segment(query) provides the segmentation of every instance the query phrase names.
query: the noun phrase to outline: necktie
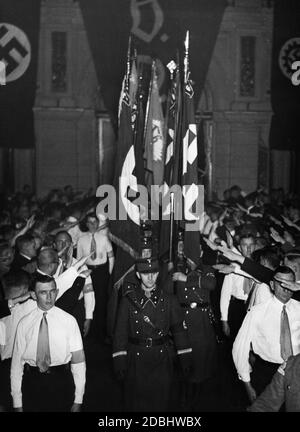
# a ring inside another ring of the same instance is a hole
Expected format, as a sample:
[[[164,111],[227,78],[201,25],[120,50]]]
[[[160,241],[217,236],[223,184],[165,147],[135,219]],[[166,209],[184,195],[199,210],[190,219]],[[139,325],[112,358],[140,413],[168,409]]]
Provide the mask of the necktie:
[[[48,323],[46,318],[47,312],[43,312],[43,317],[40,324],[38,339],[37,348],[36,364],[40,371],[41,372],[46,372],[48,369],[51,363],[50,351],[49,340]]]
[[[286,310],[286,306],[284,304],[281,314],[281,326],[280,337],[281,355],[284,361],[285,361],[293,354],[290,329],[288,317]]]
[[[256,295],[258,284],[256,283],[254,281],[246,302],[246,304],[247,311],[248,311],[252,308],[255,303],[256,297]]]
[[[91,259],[94,260],[97,258],[97,248],[95,238],[93,233],[92,236],[90,252],[94,254],[91,255]]]

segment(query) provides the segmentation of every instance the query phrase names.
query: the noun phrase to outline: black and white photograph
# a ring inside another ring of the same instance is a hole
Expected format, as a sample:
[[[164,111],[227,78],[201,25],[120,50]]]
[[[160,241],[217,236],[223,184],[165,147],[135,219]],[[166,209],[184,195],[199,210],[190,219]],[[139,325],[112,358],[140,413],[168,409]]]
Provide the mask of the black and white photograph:
[[[55,421],[54,413],[70,413],[71,427],[94,412],[91,428],[135,429],[166,427],[206,427],[231,412],[230,422],[255,424],[255,412],[300,412],[300,0],[0,0],[0,412],[22,425],[24,413],[33,413],[29,419],[34,424],[38,413],[48,413],[44,421]]]

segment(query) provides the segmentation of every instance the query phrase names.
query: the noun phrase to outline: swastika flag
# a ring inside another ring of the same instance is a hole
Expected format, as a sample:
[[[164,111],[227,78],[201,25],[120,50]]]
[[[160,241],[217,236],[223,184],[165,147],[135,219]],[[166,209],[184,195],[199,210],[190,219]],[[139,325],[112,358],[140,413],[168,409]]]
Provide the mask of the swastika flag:
[[[40,12],[40,0],[1,0],[0,5],[0,59],[1,71],[0,94],[0,147],[21,148],[29,148],[34,146],[34,135],[33,108],[36,88],[38,47]]]

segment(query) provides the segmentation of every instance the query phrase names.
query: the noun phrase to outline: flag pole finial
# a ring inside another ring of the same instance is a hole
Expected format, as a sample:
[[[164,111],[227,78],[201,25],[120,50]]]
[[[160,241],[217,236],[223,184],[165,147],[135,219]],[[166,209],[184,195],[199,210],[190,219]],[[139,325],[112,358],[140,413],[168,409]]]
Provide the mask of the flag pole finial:
[[[187,79],[188,68],[189,62],[189,30],[187,30],[186,35],[185,41],[184,43],[185,49],[184,66],[185,78],[185,82]]]

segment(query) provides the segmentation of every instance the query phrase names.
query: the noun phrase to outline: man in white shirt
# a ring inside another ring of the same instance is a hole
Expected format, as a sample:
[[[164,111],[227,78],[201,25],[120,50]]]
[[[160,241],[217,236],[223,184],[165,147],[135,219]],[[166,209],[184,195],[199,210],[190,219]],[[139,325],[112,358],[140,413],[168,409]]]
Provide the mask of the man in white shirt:
[[[106,228],[106,224],[100,225],[99,227],[99,220],[96,214],[92,213],[87,215],[86,224],[89,231],[79,239],[77,247],[77,257],[78,259],[89,254],[90,256],[86,262],[88,269],[92,270],[91,276],[95,295],[95,309],[92,330],[92,332],[97,339],[104,341],[106,336],[106,321],[108,297],[108,290],[109,276],[112,272],[114,264],[114,255],[112,245],[106,232],[100,228]]]
[[[221,292],[220,303],[221,319],[224,332],[233,342],[246,314],[246,302],[252,286],[251,283],[251,279],[232,273],[233,274],[226,275],[224,279]],[[247,235],[240,238],[240,242],[239,246],[241,254],[246,257],[250,257],[255,249],[255,238],[251,235]]]
[[[251,402],[253,402],[258,394],[260,394],[269,383],[280,364],[288,359],[284,358],[283,349],[283,317],[288,316],[289,338],[292,355],[297,355],[300,351],[300,303],[295,300],[291,299],[294,291],[300,289],[295,283],[295,274],[290,268],[283,266],[277,268],[271,285],[274,291],[274,295],[270,300],[252,307],[246,316],[234,343],[232,352],[234,363],[240,379],[243,381],[248,395]],[[249,362],[249,355],[251,347],[255,357],[255,360],[252,372],[252,367]],[[284,329],[284,334],[287,334],[287,327],[285,324]]]
[[[81,410],[85,386],[85,375],[86,369],[85,358],[80,330],[74,317],[54,306],[57,293],[56,283],[52,277],[40,275],[35,284],[34,296],[38,305],[34,310],[21,319],[17,328],[11,367],[11,392],[15,411],[32,411],[68,411],[77,412]]]

